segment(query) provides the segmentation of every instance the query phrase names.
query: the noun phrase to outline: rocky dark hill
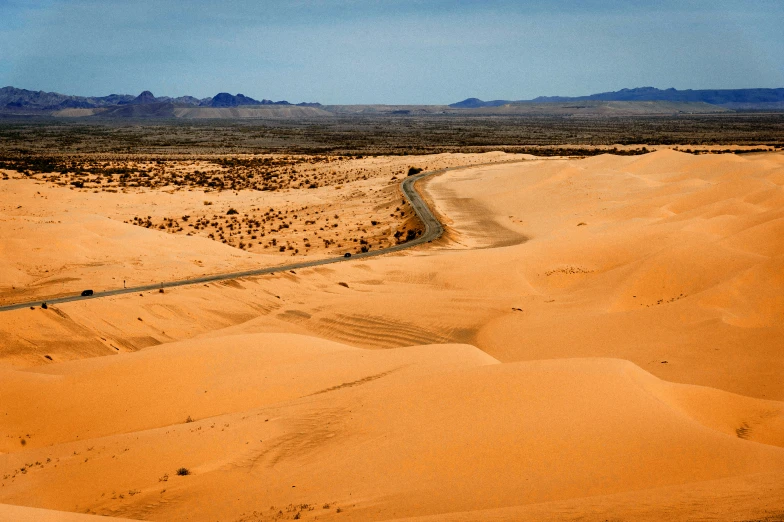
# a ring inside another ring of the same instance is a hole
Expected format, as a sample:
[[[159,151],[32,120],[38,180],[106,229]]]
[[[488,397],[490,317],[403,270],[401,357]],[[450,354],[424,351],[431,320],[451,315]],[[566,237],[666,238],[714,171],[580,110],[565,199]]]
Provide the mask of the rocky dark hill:
[[[154,103],[158,102],[158,101],[151,91],[143,91],[142,93],[129,103],[132,104],[147,104]]]
[[[476,98],[468,98],[468,99],[455,103],[449,105],[449,107],[456,108],[471,108],[494,107],[502,106],[513,102],[506,100],[502,100],[484,101],[480,99]]]
[[[254,99],[246,96],[240,93],[233,95],[224,92],[218,94],[212,98],[208,99],[201,103],[202,106],[206,106],[219,108],[244,106],[267,105],[291,105],[288,101],[275,101],[264,99],[260,101]]]
[[[202,105],[204,106],[217,107],[219,108],[224,107],[233,107],[249,105],[259,105],[262,103],[240,93],[233,95],[223,92],[224,93],[219,93],[211,99]]]

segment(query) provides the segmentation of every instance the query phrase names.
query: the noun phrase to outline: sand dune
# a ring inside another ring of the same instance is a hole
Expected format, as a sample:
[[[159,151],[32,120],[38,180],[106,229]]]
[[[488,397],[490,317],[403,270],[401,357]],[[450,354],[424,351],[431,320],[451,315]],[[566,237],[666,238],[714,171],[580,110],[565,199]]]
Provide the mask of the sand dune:
[[[780,225],[784,187],[779,176],[784,163],[784,155],[742,157],[692,156],[668,150],[634,158],[596,157],[585,160],[484,168],[433,180],[428,188],[445,215],[459,216],[449,210],[470,194],[472,200],[488,209],[496,223],[530,238],[525,244],[498,253],[490,252],[476,263],[495,263],[494,256],[516,264],[515,274],[531,286],[517,298],[525,313],[505,313],[483,326],[476,344],[502,361],[583,355],[627,358],[665,379],[708,385],[749,395],[777,399],[784,398],[780,352],[782,295]],[[453,226],[460,231],[463,223],[456,219]]]
[[[487,521],[492,522],[545,521],[597,521],[616,520],[655,521],[668,520],[691,521],[718,520],[770,521],[779,520],[782,514],[780,507],[784,501],[784,490],[781,486],[784,474],[773,472],[673,486],[609,495],[604,495],[501,508],[449,513],[427,516],[406,517],[394,521],[421,522],[446,521],[451,522]]]
[[[582,160],[537,160],[451,172],[422,183],[424,192],[449,228],[443,239],[426,247],[388,256],[234,281],[4,313],[0,331],[0,517],[58,517],[57,512],[20,510],[15,506],[138,519],[255,521],[288,519],[353,520],[776,520],[784,500],[784,326],[780,320],[784,309],[784,155],[693,155],[664,150],[638,157],[601,156]],[[186,260],[199,254],[205,267],[220,267],[260,257],[205,240],[142,229],[66,208],[73,192],[53,187],[24,201],[20,213],[6,204],[2,280],[19,282],[21,292],[35,292],[44,270],[79,262],[79,277],[110,279],[140,245],[160,254],[139,260],[138,273],[190,270]],[[20,254],[67,232],[75,237],[25,261]],[[23,180],[4,186],[23,197]],[[107,268],[97,267],[97,252],[103,252]],[[55,212],[62,223],[42,223]]]
[[[449,345],[435,347],[376,352],[371,356],[356,348],[289,334],[231,336],[169,344],[131,354],[82,360],[43,367],[33,371],[1,371],[0,394],[7,405],[0,427],[3,433],[19,432],[20,439],[7,438],[0,449],[7,451],[16,449],[26,433],[26,447],[38,447],[75,440],[136,431],[185,422],[187,418],[198,419],[265,406],[317,393],[345,383],[399,371],[429,375],[451,370],[454,365],[497,363],[494,359],[472,347]],[[37,416],[29,415],[30,400],[36,406]],[[80,391],[77,396],[69,393],[76,385]]]
[[[336,514],[321,507],[326,503],[341,507],[351,518],[366,519],[495,508],[635,490],[781,470],[784,465],[784,448],[747,441],[726,432],[734,418],[750,419],[764,412],[778,418],[748,429],[770,443],[784,444],[783,404],[737,397],[719,391],[664,383],[630,363],[606,359],[550,361],[499,364],[474,347],[449,345],[378,351],[361,350],[316,339],[286,335],[255,335],[179,343],[122,356],[68,362],[35,370],[4,372],[2,431],[7,435],[3,455],[1,502],[77,511],[81,505],[96,513],[159,519],[181,519],[188,510],[196,520],[239,518],[244,513],[269,510],[269,503],[318,506],[319,515]],[[703,405],[730,403],[729,415],[712,416]],[[178,478],[174,471],[184,465],[193,474]],[[208,491],[233,491],[221,501]]]

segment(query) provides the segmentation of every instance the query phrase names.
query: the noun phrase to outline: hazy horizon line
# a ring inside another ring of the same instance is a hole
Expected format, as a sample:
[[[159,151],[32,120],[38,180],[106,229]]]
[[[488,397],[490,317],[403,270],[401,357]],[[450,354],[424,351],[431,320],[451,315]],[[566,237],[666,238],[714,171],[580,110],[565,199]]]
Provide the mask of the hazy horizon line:
[[[471,99],[478,99],[484,102],[497,101],[533,101],[539,98],[574,98],[642,89],[656,89],[661,91],[674,90],[679,92],[694,91],[729,91],[752,90],[773,90],[784,89],[784,85],[777,87],[760,87],[722,88],[694,88],[680,89],[676,87],[656,87],[652,85],[644,85],[632,87],[622,87],[614,90],[595,92],[577,95],[541,94],[533,98],[525,99],[521,98],[483,97],[471,95],[446,103],[428,103],[380,102],[369,103],[365,102],[351,103],[323,103],[323,105],[445,105]],[[171,95],[167,94],[157,95],[150,89],[145,89],[136,94],[129,92],[114,92],[106,94],[77,94],[53,90],[35,89],[6,84],[2,89],[9,88],[66,96],[73,96],[85,98],[103,98],[111,96],[138,96],[146,92],[152,93],[154,97],[159,98],[165,97],[172,99],[190,97],[201,100],[213,98],[218,95],[226,93],[235,96],[243,95],[258,101],[267,100],[276,102],[301,103],[322,103],[318,100],[304,100],[297,102],[293,102],[286,99],[274,100],[265,96],[250,95],[245,92],[232,93],[227,90],[221,90],[210,96],[195,96],[191,94]]]

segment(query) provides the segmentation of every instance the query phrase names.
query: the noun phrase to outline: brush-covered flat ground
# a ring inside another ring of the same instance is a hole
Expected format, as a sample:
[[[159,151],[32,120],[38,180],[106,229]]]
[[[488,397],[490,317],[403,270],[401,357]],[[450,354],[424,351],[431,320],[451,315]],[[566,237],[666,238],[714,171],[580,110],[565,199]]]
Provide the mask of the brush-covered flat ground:
[[[135,224],[135,215],[161,219],[210,207],[247,213],[275,208],[276,240],[290,243],[314,217],[331,217],[342,245],[351,242],[368,220],[382,222],[390,244],[396,231],[417,226],[395,188],[408,167],[498,163],[445,173],[420,183],[420,190],[448,227],[443,239],[398,254],[237,280],[0,313],[0,520],[91,521],[98,515],[129,519],[251,522],[286,519],[460,521],[575,520],[781,520],[784,510],[784,153],[697,155],[661,150],[641,156],[541,160],[504,154],[353,160],[343,165],[346,182],[266,191],[242,189],[205,193],[201,190],[140,187],[118,192],[96,191],[11,173],[0,184],[0,290],[4,302],[82,289],[168,279],[341,253],[327,246],[310,252],[240,247],[203,234]],[[279,229],[278,210],[289,211],[289,229]],[[378,173],[350,177],[359,167]]]

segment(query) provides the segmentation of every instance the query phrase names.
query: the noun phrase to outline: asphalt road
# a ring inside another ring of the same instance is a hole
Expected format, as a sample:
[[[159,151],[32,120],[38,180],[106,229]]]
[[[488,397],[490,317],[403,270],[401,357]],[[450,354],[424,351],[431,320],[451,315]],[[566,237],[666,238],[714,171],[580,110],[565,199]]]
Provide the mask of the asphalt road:
[[[424,234],[415,239],[383,249],[356,254],[348,258],[343,256],[256,269],[239,272],[216,274],[193,278],[132,287],[101,291],[96,291],[90,296],[73,295],[11,304],[0,306],[0,312],[41,306],[44,302],[48,305],[133,293],[197,284],[229,280],[278,272],[352,261],[406,250],[439,238],[444,232],[444,225],[439,221],[414,187],[415,183],[425,177],[451,171],[503,163],[516,163],[526,160],[514,160],[506,162],[487,163],[454,167],[425,172],[412,176],[408,176],[401,184],[401,191],[425,226]],[[91,286],[87,282],[85,287]]]
[[[133,293],[204,283],[214,282],[267,274],[278,272],[325,265],[340,262],[348,262],[405,250],[439,238],[443,234],[444,228],[421,197],[414,187],[415,182],[425,177],[438,174],[451,170],[469,167],[455,167],[427,172],[407,177],[401,184],[401,191],[410,204],[425,227],[424,233],[419,237],[401,244],[378,250],[355,254],[347,258],[343,256],[256,269],[239,272],[216,274],[193,278],[125,288],[101,291],[96,291],[90,296],[73,295],[33,301],[23,302],[0,306],[0,312],[32,307],[40,307],[44,302],[48,305]],[[86,287],[91,286],[87,282]]]

